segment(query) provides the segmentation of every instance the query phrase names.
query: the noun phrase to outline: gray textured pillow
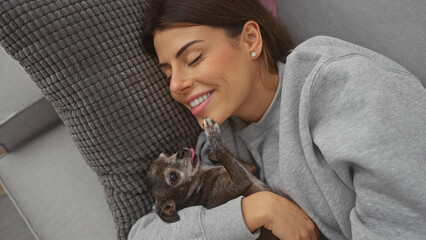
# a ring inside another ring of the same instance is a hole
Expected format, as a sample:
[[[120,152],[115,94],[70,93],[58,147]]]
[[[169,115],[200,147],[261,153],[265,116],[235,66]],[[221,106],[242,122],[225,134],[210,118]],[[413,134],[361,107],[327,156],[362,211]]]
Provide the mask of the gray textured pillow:
[[[172,152],[185,145],[193,145],[200,129],[194,118],[170,97],[167,82],[159,71],[154,60],[144,52],[140,44],[144,14],[147,7],[146,0],[117,0],[113,1],[95,0],[24,0],[18,1],[0,0],[0,45],[15,59],[22,65],[55,108],[87,163],[97,174],[104,187],[107,199],[117,226],[119,239],[125,239],[132,224],[149,210],[153,199],[146,193],[145,172],[151,160],[161,152]]]

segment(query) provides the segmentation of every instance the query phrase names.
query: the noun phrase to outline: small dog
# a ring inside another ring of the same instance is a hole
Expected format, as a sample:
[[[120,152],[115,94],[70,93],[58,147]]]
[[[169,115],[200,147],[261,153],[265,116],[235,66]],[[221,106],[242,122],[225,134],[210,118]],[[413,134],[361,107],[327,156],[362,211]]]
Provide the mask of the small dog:
[[[155,199],[156,203],[156,212],[161,219],[166,222],[175,222],[181,219],[176,211],[190,206],[201,205],[208,209],[218,206],[241,195],[247,196],[256,192],[267,190],[271,189],[253,175],[256,170],[255,166],[241,161],[235,158],[222,142],[219,125],[209,118],[204,118],[203,123],[205,132],[208,137],[214,151],[208,156],[212,161],[222,163],[217,165],[207,166],[200,165],[198,156],[194,152],[194,150],[185,148],[170,156],[162,154],[152,162],[148,170],[147,178],[149,191]]]

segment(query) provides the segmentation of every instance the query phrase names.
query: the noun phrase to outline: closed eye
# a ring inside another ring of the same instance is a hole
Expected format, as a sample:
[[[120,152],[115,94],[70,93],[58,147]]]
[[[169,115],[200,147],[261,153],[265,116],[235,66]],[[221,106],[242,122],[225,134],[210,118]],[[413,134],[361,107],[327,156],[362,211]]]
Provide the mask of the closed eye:
[[[201,52],[195,59],[188,64],[188,66],[192,66],[200,60],[203,56],[203,52]]]

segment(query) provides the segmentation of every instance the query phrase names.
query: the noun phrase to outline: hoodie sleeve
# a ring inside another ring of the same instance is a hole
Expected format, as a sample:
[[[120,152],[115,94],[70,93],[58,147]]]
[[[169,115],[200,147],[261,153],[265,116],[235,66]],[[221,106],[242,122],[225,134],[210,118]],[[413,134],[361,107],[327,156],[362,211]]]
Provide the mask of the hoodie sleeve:
[[[172,223],[165,223],[153,211],[139,219],[132,227],[127,240],[163,239],[207,239],[212,240],[231,239],[257,239],[258,233],[253,234],[248,230],[243,219],[241,209],[241,196],[213,209],[207,209],[201,206],[188,207],[178,212],[181,218],[178,222]]]
[[[355,195],[355,203],[349,214],[352,239],[423,239],[426,234],[426,200],[426,111],[426,91],[417,78],[406,71],[393,67],[385,61],[378,62],[359,54],[349,54],[338,58],[331,59],[318,70],[310,94],[310,130],[319,154]]]

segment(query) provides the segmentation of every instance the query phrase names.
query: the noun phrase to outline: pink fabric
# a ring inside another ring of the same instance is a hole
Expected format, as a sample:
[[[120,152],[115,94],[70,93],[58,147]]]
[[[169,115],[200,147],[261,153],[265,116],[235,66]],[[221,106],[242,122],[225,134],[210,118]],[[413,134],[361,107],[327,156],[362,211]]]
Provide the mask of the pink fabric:
[[[276,0],[260,0],[260,1],[266,8],[267,9],[273,14],[273,16],[277,17],[277,9]]]

